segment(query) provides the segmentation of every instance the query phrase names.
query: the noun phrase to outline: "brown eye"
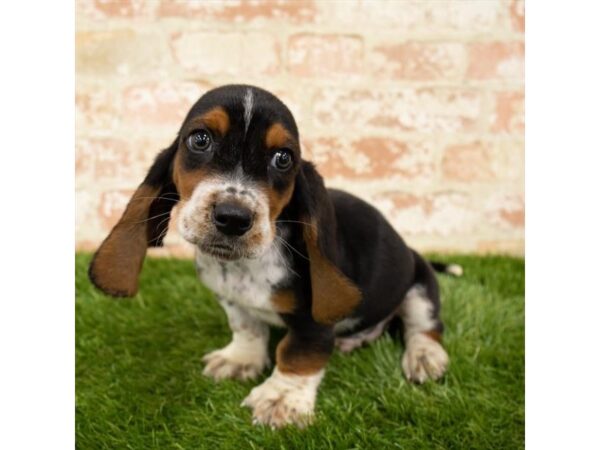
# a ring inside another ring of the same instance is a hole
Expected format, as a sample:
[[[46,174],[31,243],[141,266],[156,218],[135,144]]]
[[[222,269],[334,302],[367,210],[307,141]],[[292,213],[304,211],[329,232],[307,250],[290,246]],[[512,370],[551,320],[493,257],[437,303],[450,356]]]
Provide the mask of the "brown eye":
[[[293,158],[290,150],[286,149],[279,149],[274,155],[271,161],[271,165],[277,170],[281,172],[284,172],[290,169],[293,163]]]
[[[189,150],[193,152],[204,152],[208,150],[211,145],[212,141],[210,134],[207,130],[200,130],[191,134],[187,139],[186,144]]]

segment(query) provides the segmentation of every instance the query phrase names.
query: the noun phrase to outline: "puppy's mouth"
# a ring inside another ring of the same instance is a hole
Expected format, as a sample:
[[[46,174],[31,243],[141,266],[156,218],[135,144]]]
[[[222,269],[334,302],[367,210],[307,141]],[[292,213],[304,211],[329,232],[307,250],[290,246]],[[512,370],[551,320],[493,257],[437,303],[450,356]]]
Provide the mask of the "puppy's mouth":
[[[207,254],[216,258],[220,260],[229,261],[234,261],[243,258],[248,258],[252,257],[251,255],[235,247],[235,246],[223,243],[212,243],[208,244],[199,244],[198,246],[201,252]]]

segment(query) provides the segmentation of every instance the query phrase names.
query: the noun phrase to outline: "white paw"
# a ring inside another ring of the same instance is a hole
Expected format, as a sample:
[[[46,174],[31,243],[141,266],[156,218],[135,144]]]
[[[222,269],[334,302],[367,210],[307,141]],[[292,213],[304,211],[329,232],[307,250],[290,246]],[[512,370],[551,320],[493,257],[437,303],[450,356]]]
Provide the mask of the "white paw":
[[[203,374],[216,380],[231,379],[247,380],[257,378],[270,363],[266,350],[262,351],[246,351],[233,343],[222,349],[206,354],[201,360],[206,364],[204,369]]]
[[[324,370],[316,374],[307,376],[284,374],[275,369],[272,375],[265,382],[254,388],[241,404],[252,409],[253,424],[267,425],[273,428],[278,428],[291,424],[302,428],[312,423],[315,402],[318,386],[323,376]]]
[[[422,383],[429,379],[436,380],[443,376],[449,363],[448,355],[440,343],[423,333],[419,333],[410,337],[406,344],[406,349],[402,359],[402,368],[408,380],[413,382]]]

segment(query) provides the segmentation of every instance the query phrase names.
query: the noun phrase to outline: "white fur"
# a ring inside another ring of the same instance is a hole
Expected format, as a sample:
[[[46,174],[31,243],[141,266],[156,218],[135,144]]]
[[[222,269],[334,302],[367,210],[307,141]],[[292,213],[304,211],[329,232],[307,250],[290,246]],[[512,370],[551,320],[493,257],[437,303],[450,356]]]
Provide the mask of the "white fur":
[[[203,234],[202,232],[209,227],[209,216],[210,206],[207,201],[214,192],[225,191],[223,187],[225,180],[223,177],[211,177],[211,178],[203,180],[197,184],[189,200],[183,203],[177,223],[178,231],[184,239],[193,244],[199,244]]]
[[[221,302],[228,317],[230,327],[233,333],[232,341],[225,348],[208,353],[203,359],[206,364],[203,374],[218,380],[227,378],[252,379],[259,375],[270,363],[268,355],[268,347],[269,329],[265,324],[248,315],[244,310],[229,302]]]
[[[461,277],[462,276],[464,272],[462,266],[461,266],[457,264],[449,264],[446,269],[446,273],[453,275],[457,277]]]
[[[415,382],[422,383],[428,379],[439,379],[444,373],[448,364],[448,356],[441,344],[424,333],[434,330],[436,324],[432,316],[433,306],[423,286],[417,285],[409,290],[399,309],[399,313],[404,323],[404,334],[406,347],[402,362],[403,371],[408,379]]]
[[[423,333],[418,333],[410,337],[406,342],[406,349],[402,359],[402,368],[407,378],[411,381],[422,383],[429,379],[435,380],[441,377],[445,373],[449,360],[448,355],[440,343]]]
[[[251,121],[254,103],[253,93],[251,88],[248,88],[245,94],[243,101],[244,111],[245,133],[246,134],[248,130]]]
[[[361,322],[361,318],[347,318],[337,322],[334,326],[334,332],[335,334],[339,334],[345,332],[350,331],[353,329]]]
[[[261,257],[254,259],[244,259],[228,262],[220,261],[213,257],[197,251],[196,256],[196,263],[201,281],[216,293],[224,301],[235,305],[255,319],[277,326],[283,326],[284,324],[280,317],[275,311],[271,302],[271,297],[274,285],[283,281],[289,276],[286,260],[278,243],[274,242]]]
[[[432,317],[432,310],[433,306],[431,302],[428,298],[424,287],[420,285],[415,285],[407,293],[399,308],[399,313],[402,319],[404,325],[405,339],[407,339],[414,334],[433,330],[435,326],[435,322]]]
[[[259,386],[255,387],[243,401],[241,406],[246,406],[252,409],[254,424],[263,424],[276,428],[291,424],[302,427],[310,423],[312,419],[318,387],[324,375],[324,369],[312,375],[299,375],[282,373],[276,367],[271,376]]]
[[[367,329],[351,335],[342,337],[336,337],[335,342],[336,347],[343,353],[347,353],[362,346],[366,343],[372,343],[383,334],[389,322],[394,317],[392,315],[373,326]]]
[[[203,360],[206,364],[203,374],[218,380],[228,378],[251,379],[259,375],[270,363],[268,355],[268,344],[269,330],[267,325],[284,326],[283,322],[274,309],[271,300],[273,285],[285,280],[289,273],[286,267],[286,262],[277,243],[273,243],[267,252],[257,259],[244,259],[228,262],[222,261],[196,250],[196,263],[199,276],[203,283],[216,293],[222,306],[226,313],[233,334],[232,341],[225,348],[208,353]]]

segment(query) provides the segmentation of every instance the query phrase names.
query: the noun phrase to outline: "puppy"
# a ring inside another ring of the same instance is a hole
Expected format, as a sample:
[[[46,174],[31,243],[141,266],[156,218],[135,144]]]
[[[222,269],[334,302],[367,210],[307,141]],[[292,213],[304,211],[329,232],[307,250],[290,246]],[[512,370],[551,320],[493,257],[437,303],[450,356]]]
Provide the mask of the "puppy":
[[[442,326],[438,285],[432,267],[416,252],[408,247],[382,215],[369,204],[343,191],[326,189],[313,164],[302,159],[297,127],[291,112],[278,98],[261,88],[232,84],[208,92],[191,108],[171,146],[160,153],[120,219],[96,252],[89,270],[90,280],[101,290],[113,296],[132,296],[138,291],[138,278],[148,246],[160,246],[167,229],[170,212],[178,201],[183,205],[176,226],[183,237],[195,246],[197,271],[202,282],[214,291],[227,316],[232,333],[231,343],[204,356],[204,374],[217,380],[229,378],[248,379],[257,377],[271,363],[267,349],[270,326],[285,327],[288,332],[277,346],[274,371],[263,383],[253,389],[242,404],[252,409],[254,423],[278,427],[288,424],[307,425],[313,415],[317,390],[335,346],[346,352],[378,337],[394,317],[400,319],[406,348],[401,365],[408,380],[420,383],[442,377],[450,360],[441,344]],[[456,272],[460,267],[439,265],[438,270]]]

